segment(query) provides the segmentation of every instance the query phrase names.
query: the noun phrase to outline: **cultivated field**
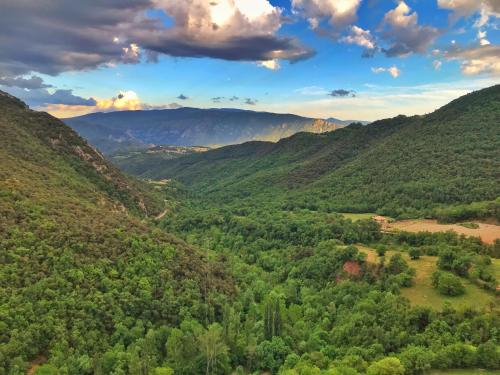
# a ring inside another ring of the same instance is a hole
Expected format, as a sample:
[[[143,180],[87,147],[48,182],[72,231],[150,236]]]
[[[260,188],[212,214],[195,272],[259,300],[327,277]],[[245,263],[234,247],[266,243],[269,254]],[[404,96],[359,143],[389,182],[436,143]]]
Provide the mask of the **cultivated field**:
[[[398,221],[386,224],[384,229],[391,231],[396,231],[421,232],[425,231],[432,232],[443,232],[451,230],[459,234],[470,236],[480,237],[484,243],[492,244],[496,239],[500,239],[500,226],[497,225],[475,222],[479,228],[469,228],[459,224],[441,224],[434,220],[405,220],[401,221]]]

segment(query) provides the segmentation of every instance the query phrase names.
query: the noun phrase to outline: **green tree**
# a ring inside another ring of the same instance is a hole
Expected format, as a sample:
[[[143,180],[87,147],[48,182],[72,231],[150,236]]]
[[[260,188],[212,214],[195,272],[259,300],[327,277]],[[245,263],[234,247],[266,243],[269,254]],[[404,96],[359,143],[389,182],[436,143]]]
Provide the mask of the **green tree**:
[[[404,375],[405,369],[398,358],[392,357],[388,357],[374,363],[368,367],[367,371],[367,375]]]

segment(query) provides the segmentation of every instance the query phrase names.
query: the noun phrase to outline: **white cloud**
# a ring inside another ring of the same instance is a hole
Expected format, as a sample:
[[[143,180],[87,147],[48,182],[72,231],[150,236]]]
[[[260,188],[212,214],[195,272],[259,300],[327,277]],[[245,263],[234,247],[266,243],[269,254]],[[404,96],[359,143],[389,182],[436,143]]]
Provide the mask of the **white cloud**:
[[[436,28],[429,26],[422,26],[418,24],[418,14],[409,7],[404,1],[400,1],[397,7],[387,12],[384,17],[383,24],[385,30],[382,37],[390,43],[389,48],[383,50],[389,57],[398,56],[405,56],[414,53],[424,53],[440,33]]]
[[[317,29],[323,20],[326,20],[330,25],[337,29],[343,28],[349,25],[357,19],[357,11],[361,3],[361,0],[292,0],[292,10],[296,13],[307,19],[312,29]]]
[[[479,44],[482,46],[488,45],[490,44],[489,40],[486,39],[487,35],[487,33],[486,31],[478,30],[477,37],[478,41],[479,39]]]
[[[276,59],[271,59],[273,60],[261,61],[257,63],[257,64],[262,67],[266,68],[270,70],[279,70],[281,66],[280,65],[279,61]]]
[[[456,21],[458,18],[467,17],[477,14],[480,15],[475,23],[475,27],[481,27],[488,23],[490,17],[500,17],[500,2],[497,0],[438,0],[438,6],[441,8],[453,11],[452,17],[452,21]]]
[[[350,44],[355,44],[370,50],[372,50],[376,47],[374,39],[369,30],[365,30],[355,25],[350,27],[350,34],[340,39],[342,42]]]
[[[444,53],[444,57],[449,60],[457,60],[461,61],[461,70],[463,74],[468,75],[487,74],[496,75],[500,75],[500,60],[498,56],[500,56],[500,46],[496,45],[482,45],[482,46],[463,48],[455,48]]]
[[[442,62],[439,60],[434,60],[433,63],[432,63],[435,70],[440,70],[442,65]]]
[[[400,76],[401,72],[400,68],[399,70],[395,65],[388,68],[380,67],[373,68],[371,69],[373,73],[378,74],[385,72],[389,73],[393,78],[397,78]]]

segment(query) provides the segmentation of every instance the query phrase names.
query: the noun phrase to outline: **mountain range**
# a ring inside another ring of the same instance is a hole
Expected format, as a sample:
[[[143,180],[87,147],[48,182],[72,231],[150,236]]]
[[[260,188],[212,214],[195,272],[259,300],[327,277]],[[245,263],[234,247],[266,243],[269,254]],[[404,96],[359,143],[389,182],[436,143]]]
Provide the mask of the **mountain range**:
[[[500,122],[500,84],[462,97],[428,115],[408,117],[402,116],[374,122],[369,125],[353,124],[337,131],[320,134],[300,133],[276,142],[249,142],[239,145],[229,146],[158,163],[142,160],[141,167],[131,171],[142,177],[178,179],[192,190],[213,197],[214,202],[226,202],[266,197],[273,202],[281,201],[290,206],[339,211],[370,212],[376,211],[397,216],[410,216],[430,214],[437,207],[481,201],[493,200],[500,195]]]
[[[184,107],[176,109],[138,111],[124,111],[105,113],[95,113],[62,120],[105,154],[110,154],[127,150],[142,149],[155,145],[190,146],[196,145],[205,146],[220,146],[241,143],[252,140],[260,140],[275,141],[302,131],[317,133],[335,130],[343,126],[326,120],[307,118],[289,114],[281,114],[234,109],[201,109]]]

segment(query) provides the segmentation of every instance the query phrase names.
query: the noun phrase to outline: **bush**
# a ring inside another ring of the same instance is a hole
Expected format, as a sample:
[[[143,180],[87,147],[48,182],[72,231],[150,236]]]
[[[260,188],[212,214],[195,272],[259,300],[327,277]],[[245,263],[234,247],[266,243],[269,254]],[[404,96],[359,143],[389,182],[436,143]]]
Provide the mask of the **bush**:
[[[465,288],[462,283],[459,277],[447,272],[438,272],[433,273],[432,280],[433,286],[442,294],[448,296],[456,296],[461,295],[465,293]]]

